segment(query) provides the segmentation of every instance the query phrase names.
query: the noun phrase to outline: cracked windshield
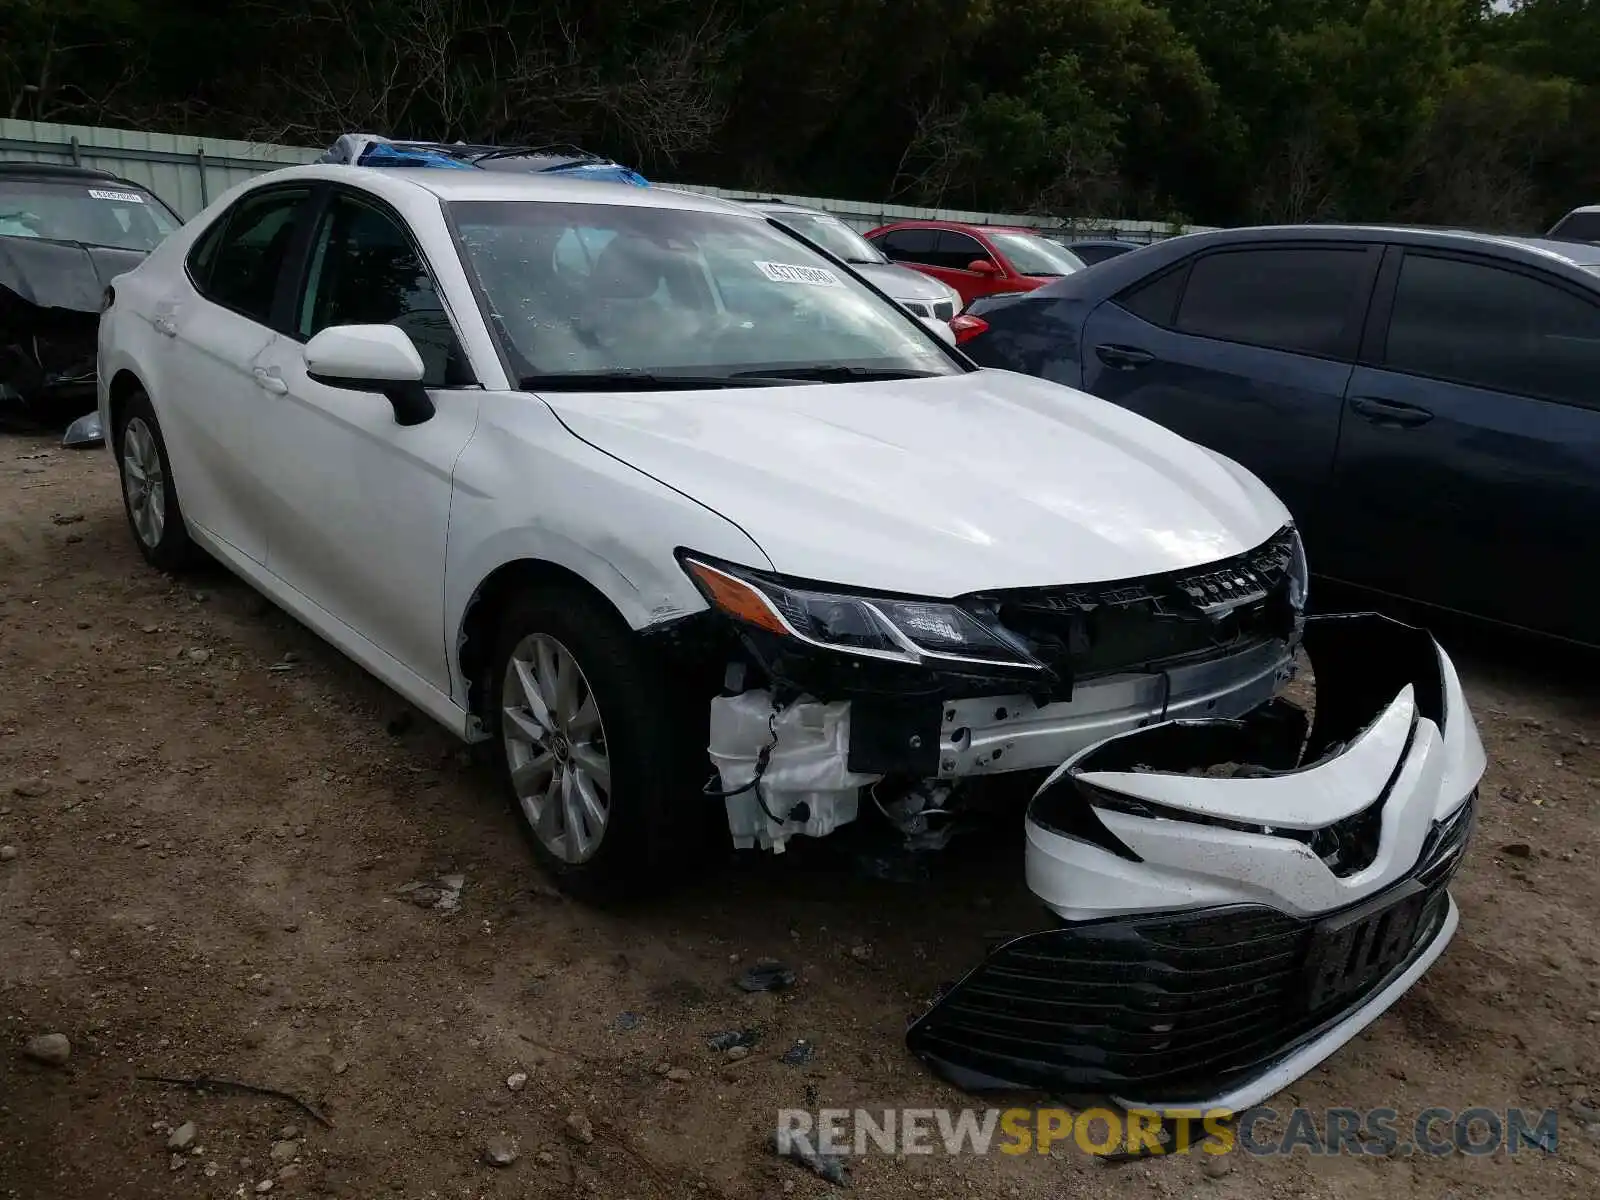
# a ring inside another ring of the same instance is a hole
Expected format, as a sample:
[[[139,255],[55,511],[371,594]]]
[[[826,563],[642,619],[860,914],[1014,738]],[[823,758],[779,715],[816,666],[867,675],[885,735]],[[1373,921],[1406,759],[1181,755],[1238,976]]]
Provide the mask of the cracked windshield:
[[[464,202],[450,205],[468,259],[487,297],[494,327],[525,386],[551,387],[604,375],[612,384],[630,379],[670,386],[749,386],[775,382],[883,379],[953,374],[962,369],[914,318],[887,305],[845,272],[758,218],[677,209],[525,202]]]

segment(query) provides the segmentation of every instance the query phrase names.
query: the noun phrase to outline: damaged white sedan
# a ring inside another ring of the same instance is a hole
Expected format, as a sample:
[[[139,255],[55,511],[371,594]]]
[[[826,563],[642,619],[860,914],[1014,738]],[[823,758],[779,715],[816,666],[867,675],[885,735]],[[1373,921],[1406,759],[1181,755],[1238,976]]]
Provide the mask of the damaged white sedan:
[[[964,821],[1019,821],[1027,829],[1025,871],[1052,925],[1000,947],[912,1028],[912,1048],[958,1082],[1095,1091],[1152,1103],[1250,1097],[1322,1057],[1414,980],[1448,940],[1457,917],[1443,886],[1461,850],[1483,755],[1450,664],[1427,635],[1370,617],[1342,625],[1305,619],[1307,560],[1284,506],[1244,469],[1123,409],[1041,380],[975,368],[947,342],[831,258],[745,208],[680,192],[487,173],[315,166],[267,174],[224,195],[108,290],[99,339],[100,402],[139,549],[165,569],[204,549],[465,740],[494,740],[506,790],[538,856],[570,890],[603,900],[678,872],[713,820],[735,845],[781,851],[791,839],[874,821],[908,846],[936,850]],[[1279,697],[1305,641],[1319,690],[1314,721]]]

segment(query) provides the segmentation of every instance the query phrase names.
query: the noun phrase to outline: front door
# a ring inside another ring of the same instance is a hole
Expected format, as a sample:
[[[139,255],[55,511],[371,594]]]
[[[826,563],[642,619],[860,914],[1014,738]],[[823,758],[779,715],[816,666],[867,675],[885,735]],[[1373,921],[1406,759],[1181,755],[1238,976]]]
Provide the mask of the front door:
[[[272,465],[276,482],[266,514],[268,568],[314,603],[439,690],[450,690],[443,608],[445,552],[454,463],[476,428],[480,395],[424,258],[399,217],[376,200],[338,189],[317,218],[303,292],[296,303],[291,332],[277,337],[260,362],[273,395],[259,427],[262,457]],[[323,385],[307,376],[305,342],[325,327],[345,324],[394,324],[411,336],[427,367],[424,380],[438,411],[416,427],[400,427],[384,395]]]
[[[955,230],[940,230],[933,253],[934,257],[929,273],[957,289],[966,305],[981,296],[1026,289],[1026,281],[1008,275],[1006,269],[990,250],[974,236]],[[987,264],[987,270],[973,270],[973,264]]]

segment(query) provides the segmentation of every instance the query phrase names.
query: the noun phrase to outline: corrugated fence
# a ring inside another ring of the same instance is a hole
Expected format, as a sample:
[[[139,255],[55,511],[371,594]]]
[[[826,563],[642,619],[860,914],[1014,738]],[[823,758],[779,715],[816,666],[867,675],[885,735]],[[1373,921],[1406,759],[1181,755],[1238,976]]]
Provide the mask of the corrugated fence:
[[[0,119],[0,160],[69,163],[108,171],[149,188],[187,219],[202,210],[217,195],[253,175],[281,167],[311,162],[321,155],[322,149],[220,139],[201,139],[143,131]],[[731,199],[778,199],[807,205],[833,213],[862,232],[894,220],[917,218],[951,220],[977,224],[1018,225],[1083,236],[1114,236],[1127,240],[1150,241],[1201,227],[1085,218],[1063,221],[1036,216],[937,209],[816,197],[805,197],[738,191],[675,182],[674,187]]]

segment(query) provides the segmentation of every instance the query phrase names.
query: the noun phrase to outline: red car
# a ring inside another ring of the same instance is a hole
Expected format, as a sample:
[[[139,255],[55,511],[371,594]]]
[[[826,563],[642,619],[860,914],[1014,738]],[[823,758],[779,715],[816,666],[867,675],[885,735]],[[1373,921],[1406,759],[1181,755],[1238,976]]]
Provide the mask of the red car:
[[[934,277],[957,289],[965,305],[977,297],[999,293],[1028,291],[1084,268],[1087,264],[1067,249],[1027,228],[977,225],[929,220],[911,220],[881,226],[864,236],[891,260]]]

